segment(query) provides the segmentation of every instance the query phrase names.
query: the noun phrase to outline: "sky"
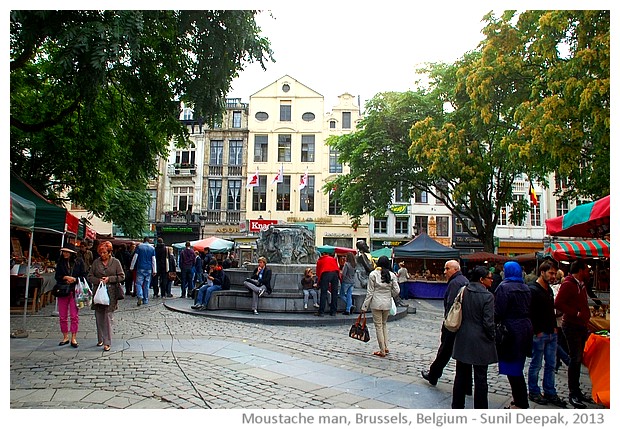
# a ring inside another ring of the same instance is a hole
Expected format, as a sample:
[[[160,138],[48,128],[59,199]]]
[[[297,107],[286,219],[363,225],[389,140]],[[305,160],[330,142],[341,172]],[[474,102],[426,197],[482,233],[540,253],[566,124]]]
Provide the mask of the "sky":
[[[228,96],[248,102],[251,95],[287,74],[325,97],[325,110],[331,110],[340,94],[347,92],[365,101],[382,91],[404,91],[416,88],[415,81],[421,78],[415,70],[429,62],[453,62],[469,51],[475,49],[482,38],[483,16],[492,9],[487,5],[453,6],[421,7],[403,2],[403,8],[353,8],[349,2],[335,3],[333,7],[299,8],[276,6],[269,11],[263,11],[255,18],[264,36],[270,40],[276,63],[267,63],[267,70],[263,71],[259,64],[251,64],[234,79]]]

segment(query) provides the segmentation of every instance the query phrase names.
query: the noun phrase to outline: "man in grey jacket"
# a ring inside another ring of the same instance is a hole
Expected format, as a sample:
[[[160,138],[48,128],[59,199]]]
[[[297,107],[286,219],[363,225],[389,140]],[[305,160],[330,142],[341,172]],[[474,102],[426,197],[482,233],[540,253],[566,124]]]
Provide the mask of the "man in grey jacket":
[[[443,370],[450,360],[452,356],[454,341],[457,333],[447,330],[442,323],[440,345],[435,359],[428,371],[421,371],[421,376],[432,385],[436,385],[438,380],[443,375]],[[462,274],[459,262],[455,260],[450,260],[445,263],[444,268],[445,276],[449,279],[447,288],[444,297],[444,318],[446,317],[460,289],[469,283],[466,277]]]

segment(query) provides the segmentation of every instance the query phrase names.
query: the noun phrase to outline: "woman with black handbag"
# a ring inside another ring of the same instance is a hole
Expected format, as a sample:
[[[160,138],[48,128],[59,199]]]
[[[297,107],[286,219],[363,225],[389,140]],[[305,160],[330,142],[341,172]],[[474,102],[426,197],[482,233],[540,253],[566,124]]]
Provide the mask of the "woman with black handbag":
[[[78,348],[78,343],[76,337],[79,325],[79,319],[78,308],[75,301],[75,286],[79,277],[86,277],[83,258],[76,258],[76,249],[73,244],[68,243],[60,249],[61,253],[55,269],[55,278],[57,283],[54,287],[53,292],[57,299],[60,329],[63,335],[63,340],[58,344],[61,346],[71,343],[71,347]],[[70,328],[68,321],[69,316],[71,319]],[[71,332],[71,340],[69,340],[69,332]]]

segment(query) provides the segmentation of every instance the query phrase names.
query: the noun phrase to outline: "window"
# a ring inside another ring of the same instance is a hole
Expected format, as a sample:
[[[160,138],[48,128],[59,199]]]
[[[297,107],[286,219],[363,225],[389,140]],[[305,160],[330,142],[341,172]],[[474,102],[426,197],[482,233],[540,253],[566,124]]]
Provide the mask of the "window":
[[[192,109],[185,107],[182,112],[182,119],[185,120],[192,120],[193,118],[193,113]]]
[[[315,188],[314,189],[315,181],[315,175],[308,175],[308,183],[306,187],[300,191],[300,211],[314,211],[314,200],[315,200],[314,196]]]
[[[269,115],[265,112],[264,112],[260,111],[262,112],[257,112],[255,115],[255,119],[259,121],[266,121],[269,117]]]
[[[397,202],[401,202],[406,201],[404,196],[403,187],[403,183],[401,182],[399,182],[395,190],[394,197],[394,201]]]
[[[517,202],[524,199],[526,197],[523,195],[513,195],[513,201],[516,202]],[[523,226],[523,221],[519,223],[515,226]]]
[[[218,165],[223,165],[223,152],[224,142],[221,140],[210,140],[210,154],[209,165],[213,166]]]
[[[173,187],[173,211],[191,212],[193,208],[193,187],[182,187]]]
[[[195,151],[193,147],[192,149],[188,150],[184,150],[176,151],[175,162],[180,167],[189,168],[193,168],[195,165]]]
[[[509,206],[503,206],[500,211],[500,215],[498,221],[498,225],[504,226],[508,225],[508,216]]]
[[[280,121],[284,121],[289,122],[291,121],[291,101],[281,101],[280,106]]]
[[[329,172],[332,173],[342,173],[342,164],[340,164],[338,159],[339,157],[339,151],[333,147],[330,146],[329,151]]]
[[[459,219],[456,219],[455,226],[455,232],[458,233],[467,233],[467,232],[464,225],[463,224]],[[470,219],[465,219],[465,225],[467,225],[471,231],[474,235],[477,231],[476,227]]]
[[[314,162],[315,150],[315,135],[302,135],[301,140],[301,162]]]
[[[396,217],[395,222],[395,234],[403,234],[408,235],[410,234],[409,221],[409,217]]]
[[[311,112],[307,112],[302,115],[302,120],[309,122],[309,121],[313,121],[315,118],[315,117],[314,113]]]
[[[424,204],[428,203],[428,196],[426,191],[422,191],[416,190],[414,194],[415,202],[416,203],[424,203]]]
[[[232,126],[232,128],[241,128],[241,124],[242,116],[241,111],[233,111]]]
[[[208,210],[221,210],[221,203],[222,195],[221,197],[222,189],[222,180],[214,180],[212,179],[208,181],[208,197],[207,206]]]
[[[283,175],[283,182],[277,184],[277,190],[276,211],[290,211],[290,194],[291,190],[290,175]]]
[[[243,141],[239,140],[229,140],[229,154],[228,165],[233,166],[242,166],[243,145]]]
[[[234,210],[238,211],[241,207],[241,180],[233,179],[235,180],[229,179],[228,182],[228,191],[227,206],[227,210]]]
[[[530,220],[531,226],[541,226],[541,217],[540,204],[539,204],[535,206],[534,205],[530,203]],[[537,198],[538,200],[538,196],[537,194]]]
[[[254,152],[254,162],[267,162],[268,158],[268,135],[255,135]]]
[[[436,219],[436,235],[442,237],[448,237],[449,235],[449,217],[447,216],[437,216]]]
[[[282,91],[286,93],[289,92],[290,88],[290,85],[286,83],[282,85]]]
[[[417,228],[418,234],[422,233],[423,232],[428,234],[428,217],[426,216],[415,216],[415,227]]]
[[[259,175],[259,186],[253,187],[252,204],[252,210],[257,211],[266,211],[266,189],[267,175]]]
[[[558,200],[556,202],[556,216],[562,216],[568,213],[569,209],[569,206],[568,201],[564,201]]]
[[[351,127],[351,112],[342,112],[342,128],[345,129],[350,129]]]
[[[151,190],[147,190],[148,195],[149,193],[150,203],[148,213],[148,220],[151,224],[152,223],[156,221],[156,215],[157,195],[157,191],[152,189]]]
[[[329,128],[331,129],[335,129],[336,127],[336,121],[334,120],[330,120],[329,123]]]
[[[329,191],[329,215],[342,215],[342,208],[341,204],[337,198],[335,196],[333,191]]]
[[[278,162],[291,162],[291,134],[278,134]]]
[[[374,218],[374,233],[379,234],[387,234],[387,218]]]

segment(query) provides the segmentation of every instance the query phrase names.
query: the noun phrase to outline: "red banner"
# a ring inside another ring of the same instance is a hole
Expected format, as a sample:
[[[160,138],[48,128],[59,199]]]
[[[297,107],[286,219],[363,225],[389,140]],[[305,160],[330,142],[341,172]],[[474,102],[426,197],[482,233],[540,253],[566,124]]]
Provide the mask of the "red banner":
[[[257,219],[255,220],[250,220],[250,229],[249,227],[250,232],[258,232],[263,231],[268,229],[269,225],[276,224],[279,222],[276,220],[271,220]]]

